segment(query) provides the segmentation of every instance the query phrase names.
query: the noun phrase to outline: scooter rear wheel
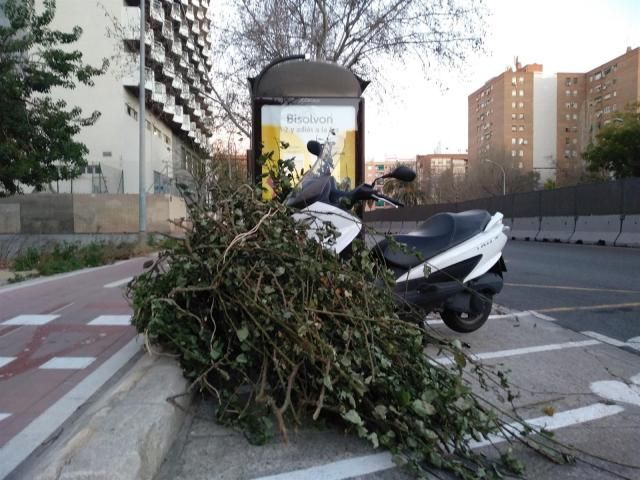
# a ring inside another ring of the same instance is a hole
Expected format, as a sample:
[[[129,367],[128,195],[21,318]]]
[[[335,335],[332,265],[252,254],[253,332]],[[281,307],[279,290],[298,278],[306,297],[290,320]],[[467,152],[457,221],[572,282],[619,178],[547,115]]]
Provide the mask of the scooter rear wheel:
[[[492,308],[492,297],[488,296],[485,296],[482,302],[482,308],[479,312],[463,313],[445,309],[440,314],[441,317],[445,324],[451,329],[457,332],[464,333],[470,333],[480,328],[485,323],[489,316]]]

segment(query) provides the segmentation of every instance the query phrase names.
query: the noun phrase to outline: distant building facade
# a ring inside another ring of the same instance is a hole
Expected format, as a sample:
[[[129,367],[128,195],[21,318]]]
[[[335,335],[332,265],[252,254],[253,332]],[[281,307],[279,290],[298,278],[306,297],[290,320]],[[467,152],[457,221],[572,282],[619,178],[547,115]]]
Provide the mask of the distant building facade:
[[[469,166],[478,166],[485,160],[491,160],[509,168],[540,172],[541,183],[553,178],[559,186],[576,183],[584,170],[582,154],[599,130],[610,122],[613,115],[628,104],[640,101],[640,48],[628,48],[625,54],[608,61],[585,73],[567,72],[544,74],[542,65],[536,64],[522,66],[516,62],[516,66],[491,79],[468,97],[468,124]]]
[[[397,166],[400,164],[408,166],[415,170],[416,166],[416,161],[411,159],[385,159],[387,160],[376,162],[365,162],[365,183],[372,184],[376,178],[378,178],[392,171]],[[380,208],[390,208],[390,206],[384,202],[380,201],[376,201],[366,206],[366,210],[374,210]],[[383,184],[376,185],[377,190],[382,191]]]

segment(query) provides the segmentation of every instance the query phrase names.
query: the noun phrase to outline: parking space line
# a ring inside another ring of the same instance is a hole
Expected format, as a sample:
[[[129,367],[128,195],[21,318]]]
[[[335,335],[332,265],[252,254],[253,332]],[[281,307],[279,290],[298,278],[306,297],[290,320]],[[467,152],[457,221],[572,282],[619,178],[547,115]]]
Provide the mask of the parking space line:
[[[625,346],[625,342],[620,341],[616,339],[591,331],[582,331],[581,333],[586,336],[596,339],[600,341],[614,346],[619,347]]]
[[[609,405],[602,403],[596,403],[587,406],[556,413],[552,416],[544,416],[526,420],[526,424],[533,427],[546,430],[551,431],[611,416],[624,411],[624,408],[618,405]],[[502,435],[493,435],[488,439],[470,442],[470,446],[475,449],[505,441],[507,438]],[[514,423],[504,427],[512,436],[516,436],[524,431],[524,427],[519,423]]]
[[[51,315],[35,315],[23,314],[12,318],[6,321],[1,323],[0,325],[18,325],[22,326],[29,325],[43,325],[56,319],[61,316],[55,314]]]
[[[382,452],[377,454],[362,456],[298,470],[272,475],[254,478],[254,480],[314,480],[320,478],[324,480],[344,480],[355,477],[369,474],[397,467],[393,462],[390,452]],[[608,405],[601,403],[596,403],[587,406],[556,413],[552,416],[539,417],[524,421],[530,426],[551,431],[611,416],[624,411],[623,407],[616,405]],[[471,448],[475,449],[504,442],[507,437],[499,435],[492,435],[488,439],[470,442]],[[523,431],[522,424],[514,423],[505,427],[514,437]]]
[[[0,356],[0,369],[14,360],[17,358],[15,357],[4,357]]]
[[[131,325],[131,315],[102,315],[97,317],[88,323],[88,325],[97,326],[127,326]]]
[[[9,413],[1,413],[0,411],[0,421],[1,421],[7,418],[12,415]]]
[[[104,288],[115,288],[124,285],[128,284],[133,278],[132,276],[126,278],[109,283],[104,285]]]
[[[490,352],[471,354],[471,357],[475,360],[484,360],[509,357],[551,351],[591,346],[601,344],[601,341],[595,340],[576,341],[527,347]],[[441,365],[449,365],[454,363],[453,359],[446,357],[438,357],[432,361]]]
[[[77,370],[86,368],[97,359],[94,357],[53,357],[45,363],[38,367],[39,369],[50,370]]]

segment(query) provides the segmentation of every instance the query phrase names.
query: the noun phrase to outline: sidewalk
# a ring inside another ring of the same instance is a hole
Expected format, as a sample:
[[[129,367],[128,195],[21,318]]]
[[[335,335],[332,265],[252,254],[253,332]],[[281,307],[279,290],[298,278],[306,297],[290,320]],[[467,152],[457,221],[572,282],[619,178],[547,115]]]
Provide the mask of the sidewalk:
[[[53,439],[10,478],[65,479],[171,479],[340,480],[351,478],[391,480],[411,478],[393,464],[388,453],[378,450],[354,436],[327,429],[303,429],[290,433],[290,443],[285,445],[277,436],[266,446],[251,446],[239,431],[219,426],[214,421],[215,408],[211,401],[201,399],[188,408],[190,396],[180,396],[188,385],[174,361],[165,357],[144,356],[128,374],[90,405],[85,414],[66,425],[59,436]],[[522,394],[515,402],[515,408],[522,417],[556,432],[557,438],[589,453],[626,465],[639,464],[636,446],[640,444],[640,355],[630,347],[619,348],[561,327],[530,312],[493,314],[483,329],[462,337],[483,362],[510,370],[509,381]],[[557,465],[527,451],[516,449],[516,453],[527,465],[526,477],[552,479],[581,478],[597,479],[640,478],[640,470],[613,464],[585,456],[591,464]],[[454,334],[435,319],[430,325],[447,337]],[[494,456],[497,451],[480,442],[476,447]],[[499,450],[510,446],[503,442],[496,444]]]

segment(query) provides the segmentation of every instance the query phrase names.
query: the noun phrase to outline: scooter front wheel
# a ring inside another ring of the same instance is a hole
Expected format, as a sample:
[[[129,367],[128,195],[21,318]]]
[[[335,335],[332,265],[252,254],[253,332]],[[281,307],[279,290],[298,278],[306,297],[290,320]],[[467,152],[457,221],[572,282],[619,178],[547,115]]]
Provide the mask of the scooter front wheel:
[[[487,320],[490,314],[492,307],[492,297],[488,296],[484,296],[482,303],[482,310],[475,312],[469,312],[461,313],[446,309],[440,313],[442,319],[449,328],[457,332],[464,333],[470,333],[480,328]]]

